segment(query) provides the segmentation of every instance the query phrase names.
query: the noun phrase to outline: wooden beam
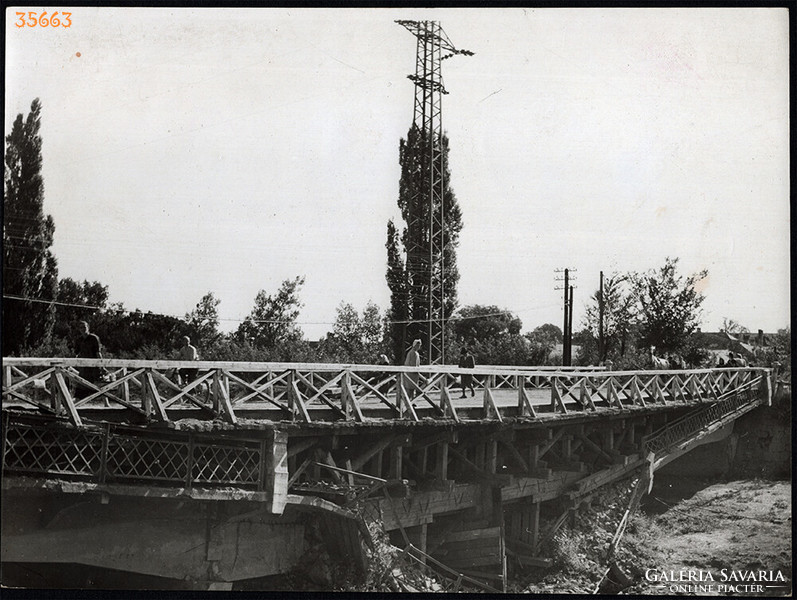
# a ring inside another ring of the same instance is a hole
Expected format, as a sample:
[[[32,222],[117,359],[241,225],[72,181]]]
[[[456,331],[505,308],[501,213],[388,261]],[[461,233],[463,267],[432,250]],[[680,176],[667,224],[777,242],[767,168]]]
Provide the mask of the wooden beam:
[[[588,438],[582,431],[576,434],[582,443],[597,453],[611,463],[615,462],[613,457],[602,449],[600,446]]]
[[[445,481],[448,479],[448,459],[449,443],[446,441],[441,441],[436,446],[435,473],[438,479]]]
[[[403,441],[403,439],[396,435],[389,435],[382,438],[366,450],[351,461],[352,469],[357,470],[361,468],[373,457],[391,445],[395,443],[400,439]]]
[[[551,399],[551,406],[554,410],[555,413],[558,408],[563,414],[568,412],[564,404],[562,396],[559,387],[559,383],[558,378],[552,378]]]
[[[311,419],[306,407],[303,402],[301,393],[296,382],[293,378],[290,383],[290,391],[291,393],[289,397],[291,402],[294,418],[298,411],[298,413],[305,422],[311,422]]]
[[[351,385],[351,377],[349,372],[345,372],[342,381],[342,401],[347,419],[354,415],[354,419],[358,422],[363,422],[363,415],[357,403],[357,399]]]
[[[82,421],[76,409],[68,387],[64,379],[63,374],[59,368],[55,373],[55,378],[60,400],[62,404],[66,409],[70,420],[72,424],[78,427],[82,427],[83,425]]]
[[[538,459],[545,455],[549,451],[553,445],[559,441],[565,432],[565,428],[560,428],[547,443],[540,448],[538,455]]]
[[[292,457],[316,445],[319,440],[315,438],[311,438],[301,439],[294,438],[289,446],[288,456]]]
[[[537,414],[529,399],[524,387],[521,384],[518,388],[518,412],[519,416],[536,418]]]
[[[445,441],[449,443],[458,443],[458,431],[449,431],[447,430],[430,435],[413,441],[412,446],[413,450],[417,450]]]
[[[144,383],[147,397],[154,405],[156,417],[159,421],[168,422],[169,420],[164,408],[152,374],[151,369],[144,372]]]
[[[405,390],[404,386],[399,386],[399,394],[398,396],[400,404],[402,408],[401,413],[402,418],[405,410],[410,416],[411,420],[415,421],[419,420],[413,405],[410,401]],[[409,381],[409,378],[405,378],[405,380]]]
[[[288,481],[288,488],[290,488],[304,471],[313,461],[312,456],[308,456],[299,467],[295,469],[295,470]]]
[[[489,387],[484,388],[483,406],[484,412],[483,414],[485,419],[489,419],[493,415],[499,422],[503,422],[503,419],[497,407],[491,391]]]
[[[515,446],[515,445],[511,443],[507,443],[503,442],[503,447],[509,451],[509,455],[512,456],[515,461],[521,468],[525,473],[529,473],[529,466]]]
[[[446,386],[441,386],[440,395],[440,407],[443,413],[443,416],[449,416],[459,423],[460,419],[451,400],[450,394]]]

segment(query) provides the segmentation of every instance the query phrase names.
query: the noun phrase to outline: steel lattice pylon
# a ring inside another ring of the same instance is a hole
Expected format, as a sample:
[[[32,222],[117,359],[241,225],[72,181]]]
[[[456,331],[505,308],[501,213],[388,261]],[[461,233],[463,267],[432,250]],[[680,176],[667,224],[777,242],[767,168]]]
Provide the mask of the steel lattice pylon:
[[[445,232],[444,177],[445,173],[442,122],[442,95],[447,94],[443,84],[441,69],[441,61],[457,54],[472,55],[470,51],[455,49],[437,21],[418,21],[396,20],[417,38],[416,66],[415,74],[407,76],[415,84],[415,93],[413,125],[420,132],[422,143],[422,157],[413,196],[408,224],[407,265],[409,272],[415,275],[410,283],[410,292],[413,304],[413,320],[424,320],[428,323],[427,334],[427,349],[430,364],[444,363],[445,294],[444,283],[445,277],[444,251],[446,242]]]

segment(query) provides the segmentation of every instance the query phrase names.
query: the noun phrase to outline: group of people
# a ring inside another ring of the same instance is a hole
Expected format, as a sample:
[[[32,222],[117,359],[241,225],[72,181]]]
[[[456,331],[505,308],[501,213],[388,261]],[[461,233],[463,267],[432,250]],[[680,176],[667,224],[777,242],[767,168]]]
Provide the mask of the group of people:
[[[729,351],[727,361],[720,356],[718,359],[717,364],[718,367],[744,367],[748,366],[747,360],[742,357],[740,353]]]
[[[87,321],[78,321],[76,325],[75,352],[75,358],[102,359],[102,345],[99,337],[90,331]],[[197,361],[199,357],[197,348],[191,344],[190,336],[183,336],[181,340],[182,344],[177,354],[177,360],[184,361]],[[107,371],[100,367],[80,367],[76,370],[81,378],[93,384],[100,382],[107,376]],[[197,377],[199,369],[191,368],[176,369],[175,375],[178,384],[189,383]],[[95,391],[84,384],[77,384],[75,390],[76,399],[84,398]]]

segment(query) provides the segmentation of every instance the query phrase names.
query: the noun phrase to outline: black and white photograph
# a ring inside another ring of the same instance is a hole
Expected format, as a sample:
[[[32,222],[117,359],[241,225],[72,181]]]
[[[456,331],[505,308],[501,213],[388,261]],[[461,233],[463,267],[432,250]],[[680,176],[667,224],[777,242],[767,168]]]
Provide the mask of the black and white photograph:
[[[20,5],[5,7],[5,102],[2,305],[2,476],[0,480],[0,585],[5,592],[232,593],[416,593],[763,597],[792,596],[792,482],[790,190],[790,10],[784,5],[709,7],[201,7]]]

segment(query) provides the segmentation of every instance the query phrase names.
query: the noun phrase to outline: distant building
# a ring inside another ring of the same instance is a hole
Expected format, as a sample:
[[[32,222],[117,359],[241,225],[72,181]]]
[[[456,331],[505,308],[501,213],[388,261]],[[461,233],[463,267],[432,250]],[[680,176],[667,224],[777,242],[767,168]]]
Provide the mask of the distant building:
[[[727,362],[729,352],[738,353],[748,359],[754,359],[758,353],[771,347],[776,334],[770,333],[764,333],[762,329],[755,333],[749,332],[730,334],[724,331],[712,332],[705,332],[698,330],[693,336],[699,346],[709,352],[712,362],[716,362],[721,358]]]

